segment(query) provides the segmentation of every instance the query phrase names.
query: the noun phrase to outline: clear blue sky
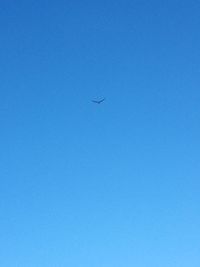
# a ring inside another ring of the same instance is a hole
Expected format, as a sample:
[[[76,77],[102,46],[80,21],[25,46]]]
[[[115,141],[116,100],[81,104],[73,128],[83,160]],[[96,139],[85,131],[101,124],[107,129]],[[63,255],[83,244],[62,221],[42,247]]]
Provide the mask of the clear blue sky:
[[[170,0],[166,1],[128,0],[79,1],[49,0],[1,0],[0,7],[0,121],[1,125],[0,136],[0,266],[5,267],[158,267],[199,267],[200,261],[199,247],[200,241],[200,59],[200,2],[196,0]],[[90,99],[106,97],[106,101],[100,105],[93,104]]]

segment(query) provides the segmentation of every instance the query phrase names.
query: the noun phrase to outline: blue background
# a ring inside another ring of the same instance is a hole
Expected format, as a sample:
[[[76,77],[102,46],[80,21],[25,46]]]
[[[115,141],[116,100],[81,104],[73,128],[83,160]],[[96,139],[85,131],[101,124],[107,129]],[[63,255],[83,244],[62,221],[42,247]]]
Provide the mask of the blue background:
[[[7,267],[125,267],[161,267],[199,267],[200,231],[200,86],[200,2],[195,0],[170,0],[166,1],[128,0],[87,1],[1,0],[0,7],[0,151],[0,266]],[[100,105],[93,104],[90,99],[97,99],[106,96],[106,100]]]

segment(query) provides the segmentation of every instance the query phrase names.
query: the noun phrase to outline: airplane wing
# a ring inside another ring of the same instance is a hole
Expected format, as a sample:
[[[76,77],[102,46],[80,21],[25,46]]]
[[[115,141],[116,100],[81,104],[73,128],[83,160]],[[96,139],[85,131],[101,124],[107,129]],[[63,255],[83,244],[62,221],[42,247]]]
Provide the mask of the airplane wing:
[[[104,97],[103,99],[99,101],[99,103],[103,102],[105,99]]]
[[[93,103],[100,104],[106,99],[104,98],[100,100],[92,100]]]

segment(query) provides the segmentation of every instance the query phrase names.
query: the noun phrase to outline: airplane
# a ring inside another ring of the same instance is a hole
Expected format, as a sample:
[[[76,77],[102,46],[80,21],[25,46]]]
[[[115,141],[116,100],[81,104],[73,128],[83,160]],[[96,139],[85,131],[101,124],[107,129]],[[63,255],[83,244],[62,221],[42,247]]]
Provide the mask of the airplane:
[[[92,100],[93,103],[100,104],[106,99],[104,98],[100,100]]]

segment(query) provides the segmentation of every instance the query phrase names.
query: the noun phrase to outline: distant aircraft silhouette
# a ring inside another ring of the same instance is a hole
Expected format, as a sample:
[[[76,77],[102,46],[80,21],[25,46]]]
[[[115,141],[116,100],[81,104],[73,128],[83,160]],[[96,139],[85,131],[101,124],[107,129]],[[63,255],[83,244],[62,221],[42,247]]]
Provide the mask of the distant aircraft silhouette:
[[[92,100],[93,103],[100,104],[106,99],[104,98],[100,100]]]

